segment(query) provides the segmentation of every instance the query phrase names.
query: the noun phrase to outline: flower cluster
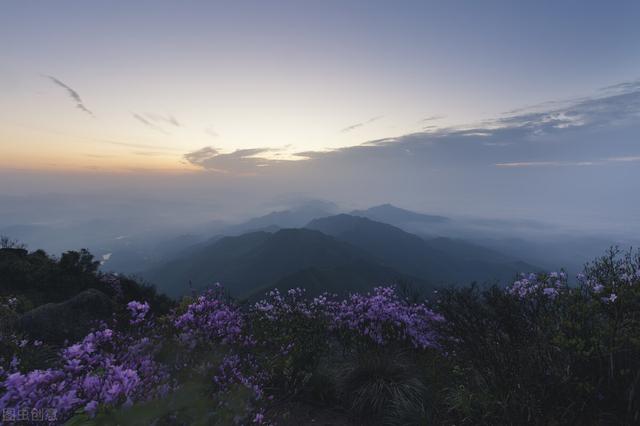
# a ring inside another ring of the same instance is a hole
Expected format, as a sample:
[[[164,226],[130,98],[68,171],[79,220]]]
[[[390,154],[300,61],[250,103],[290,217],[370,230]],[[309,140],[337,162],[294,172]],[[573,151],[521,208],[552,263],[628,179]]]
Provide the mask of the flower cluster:
[[[333,305],[330,313],[332,328],[338,331],[352,333],[365,338],[379,345],[385,345],[391,342],[408,342],[415,348],[423,349],[431,347],[437,347],[435,330],[433,326],[435,322],[444,321],[443,317],[435,313],[422,304],[410,304],[398,296],[394,287],[376,287],[371,294],[354,294],[344,301]]]
[[[124,336],[119,336],[113,330],[106,328],[89,334],[83,340],[62,350],[60,367],[43,370],[35,370],[27,373],[13,372],[6,377],[1,385],[5,393],[0,399],[0,409],[55,409],[60,419],[66,419],[77,410],[82,408],[92,416],[100,405],[113,406],[128,404],[155,396],[164,391],[161,383],[167,380],[166,374],[162,367],[152,359],[153,348],[149,341],[130,339]]]
[[[244,321],[240,311],[235,307],[221,300],[217,293],[210,290],[200,296],[192,303],[188,305],[185,312],[177,316],[173,322],[179,334],[180,341],[190,347],[195,348],[198,344],[215,342],[232,343],[242,340],[246,341],[250,339],[242,334]]]
[[[8,297],[6,300],[6,304],[2,304],[5,306],[10,309],[15,309],[17,306],[19,302],[19,300],[15,297]]]
[[[387,345],[395,343],[407,343],[414,348],[423,349],[437,346],[433,323],[443,319],[422,304],[412,304],[400,298],[393,287],[381,287],[366,295],[354,294],[344,300],[328,294],[309,299],[301,289],[292,289],[283,294],[275,290],[247,310],[222,299],[219,291],[208,291],[171,315],[168,322],[156,323],[150,319],[150,306],[147,302],[131,301],[126,306],[132,327],[117,331],[104,325],[99,330],[89,333],[83,340],[60,351],[58,363],[46,370],[18,371],[20,360],[16,358],[9,370],[0,374],[0,407],[14,410],[54,408],[63,421],[80,410],[92,416],[104,408],[116,407],[163,395],[173,388],[170,369],[204,371],[214,366],[210,357],[199,358],[193,354],[220,350],[219,344],[225,345],[223,359],[216,368],[213,379],[220,393],[238,385],[250,390],[253,401],[264,401],[266,388],[303,383],[308,372],[293,373],[312,364],[311,359],[327,346],[327,337],[345,343],[356,341],[370,345]],[[159,363],[155,358],[167,340],[159,334],[166,331],[178,339],[176,363]],[[256,424],[266,424],[262,412],[247,408]]]
[[[134,325],[141,324],[144,320],[150,308],[148,301],[143,303],[136,301],[132,301],[127,304],[127,309],[129,310],[131,317],[130,324]]]
[[[328,300],[325,295],[321,298],[316,298],[310,302],[305,296],[305,290],[298,288],[289,289],[283,296],[277,288],[268,292],[265,299],[262,299],[253,306],[254,311],[258,313],[262,319],[270,321],[278,321],[296,316],[311,318],[317,317],[322,314],[322,311],[325,307]]]
[[[634,259],[629,253],[622,259],[615,260],[615,256],[618,250],[613,250],[609,255],[599,260],[598,263],[589,265],[585,269],[585,273],[577,274],[578,282],[581,288],[588,294],[595,299],[606,305],[616,305],[621,302],[627,302],[634,299],[640,292],[640,257]]]
[[[392,342],[408,342],[416,348],[436,347],[436,338],[432,322],[443,321],[442,317],[434,313],[423,304],[410,304],[398,296],[395,287],[376,287],[371,294],[354,294],[340,302],[335,295],[324,294],[311,300],[304,299],[304,291],[300,289],[290,289],[284,297],[276,290],[269,292],[268,298],[257,303],[254,308],[263,314],[266,320],[276,321],[297,315],[328,324],[328,328],[342,336],[360,337],[377,345],[386,345]],[[284,352],[289,348],[283,348]]]
[[[541,294],[550,299],[554,299],[563,291],[567,289],[567,275],[563,272],[552,272],[550,273],[538,274],[532,273],[526,274],[522,273],[519,279],[515,281],[512,285],[507,288],[507,292],[521,299],[533,295]]]
[[[168,389],[169,376],[167,368],[153,359],[158,348],[153,331],[148,327],[141,327],[137,333],[120,333],[104,326],[100,329],[89,333],[84,339],[61,350],[57,366],[42,370],[35,370],[24,373],[17,370],[21,361],[14,357],[9,371],[4,374],[0,383],[3,394],[0,398],[0,410],[11,410],[52,409],[56,411],[58,420],[65,420],[80,409],[93,416],[100,407],[127,405],[139,400],[144,400],[165,394]],[[131,321],[141,321],[148,313],[148,303],[131,302],[128,307],[132,315]],[[34,341],[33,346],[40,346],[42,342]],[[28,343],[25,339],[18,346],[23,346]]]

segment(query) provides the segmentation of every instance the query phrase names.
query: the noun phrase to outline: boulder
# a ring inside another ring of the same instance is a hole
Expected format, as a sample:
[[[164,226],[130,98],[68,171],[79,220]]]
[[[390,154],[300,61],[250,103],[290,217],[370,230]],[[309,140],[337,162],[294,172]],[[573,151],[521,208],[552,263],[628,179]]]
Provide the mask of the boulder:
[[[110,318],[115,309],[115,303],[104,293],[95,289],[88,289],[61,303],[47,303],[31,310],[22,315],[19,321],[20,328],[32,338],[55,344],[60,344],[67,340],[71,342],[80,340],[94,327],[99,320],[105,320]]]

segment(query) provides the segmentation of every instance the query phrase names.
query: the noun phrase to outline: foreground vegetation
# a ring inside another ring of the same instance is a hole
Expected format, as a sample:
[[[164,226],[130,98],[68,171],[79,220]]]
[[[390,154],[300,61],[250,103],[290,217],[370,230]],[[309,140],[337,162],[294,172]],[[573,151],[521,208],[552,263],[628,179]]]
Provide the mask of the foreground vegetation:
[[[168,424],[306,424],[319,419],[325,424],[446,425],[640,424],[640,253],[621,253],[613,250],[587,266],[570,287],[564,272],[523,275],[507,288],[473,286],[440,290],[426,298],[410,286],[388,286],[342,299],[332,295],[306,297],[303,289],[267,293],[257,304],[230,300],[222,286],[174,304],[131,279],[101,274],[89,254],[82,252],[55,260],[41,253],[5,252],[0,269],[15,274],[1,286],[0,409],[16,416],[55,410],[57,421],[72,424]],[[19,319],[44,301],[42,291],[54,292],[58,302],[88,288],[105,293],[114,303],[113,314],[95,321],[93,330],[77,341],[44,340]],[[36,280],[42,288],[33,289],[33,270],[18,267],[31,257],[49,271]],[[57,277],[54,286],[43,286],[51,276]],[[74,287],[63,297],[55,292]],[[4,285],[21,279],[21,285]]]

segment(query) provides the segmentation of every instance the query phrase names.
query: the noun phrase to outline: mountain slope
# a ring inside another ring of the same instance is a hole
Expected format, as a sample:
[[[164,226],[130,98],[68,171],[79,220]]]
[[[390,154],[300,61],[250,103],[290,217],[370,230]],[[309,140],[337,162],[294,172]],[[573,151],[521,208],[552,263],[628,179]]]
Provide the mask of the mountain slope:
[[[449,222],[449,218],[443,216],[418,213],[397,207],[390,204],[384,204],[372,207],[365,210],[355,210],[350,213],[350,215],[364,217],[377,221],[399,226],[402,224],[411,223],[439,224]]]
[[[308,224],[306,228],[317,230],[365,250],[382,261],[386,265],[402,272],[416,276],[434,283],[465,283],[471,281],[486,281],[511,279],[520,271],[538,269],[533,266],[502,255],[494,251],[460,241],[443,238],[426,240],[394,226],[364,218],[344,214],[313,220]]]
[[[246,234],[236,237],[225,237],[188,256],[183,256],[156,268],[147,271],[142,274],[144,278],[157,285],[158,289],[172,296],[178,296],[189,292],[189,280],[194,289],[201,289],[218,281],[235,296],[240,297],[249,295],[257,289],[266,288],[280,282],[283,284],[297,282],[301,287],[306,285],[301,278],[304,271],[318,270],[323,278],[319,281],[328,288],[339,290],[342,285],[349,285],[348,278],[359,277],[358,286],[366,283],[370,286],[380,284],[380,280],[409,279],[406,275],[393,271],[389,268],[381,268],[375,258],[361,249],[314,230],[304,229],[285,229],[274,233],[260,232]],[[345,288],[344,291],[351,291],[351,288]],[[377,274],[376,270],[385,272]],[[361,271],[370,271],[365,274]]]
[[[297,287],[304,288],[308,295],[318,295],[326,292],[340,294],[370,291],[372,287],[384,285],[404,283],[409,284],[414,288],[420,290],[423,295],[426,291],[432,288],[426,281],[397,271],[391,268],[372,262],[361,259],[344,264],[329,268],[323,268],[310,267],[286,276],[267,288],[255,292],[256,297],[263,296],[266,290],[277,288],[282,291]]]
[[[238,235],[249,232],[264,231],[274,232],[279,229],[286,228],[300,228],[313,219],[332,215],[336,211],[337,207],[331,203],[322,202],[317,201],[307,203],[290,209],[271,212],[262,216],[252,218],[242,223],[228,226],[221,232],[225,235]]]
[[[444,217],[418,213],[387,204],[355,211],[350,214],[390,224],[421,237],[446,252],[470,260],[508,261],[524,259],[547,270],[557,270],[563,267],[571,277],[581,271],[585,263],[596,257],[610,246],[636,246],[637,242],[596,233],[587,234],[564,231],[556,225],[528,219],[516,218],[509,219],[499,218],[479,218],[471,216],[460,216]],[[450,237],[447,239],[440,239],[436,237]],[[532,266],[523,265],[522,269]]]

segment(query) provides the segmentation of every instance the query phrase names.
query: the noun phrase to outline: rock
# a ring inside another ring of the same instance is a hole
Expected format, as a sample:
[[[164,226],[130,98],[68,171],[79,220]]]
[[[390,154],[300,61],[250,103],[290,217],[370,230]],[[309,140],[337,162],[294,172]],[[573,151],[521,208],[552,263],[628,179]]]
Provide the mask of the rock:
[[[80,340],[95,326],[97,321],[110,318],[115,308],[114,302],[104,293],[95,289],[88,289],[61,303],[47,303],[31,310],[22,315],[19,321],[19,327],[32,338],[55,344],[60,344],[67,340],[71,342]]]

